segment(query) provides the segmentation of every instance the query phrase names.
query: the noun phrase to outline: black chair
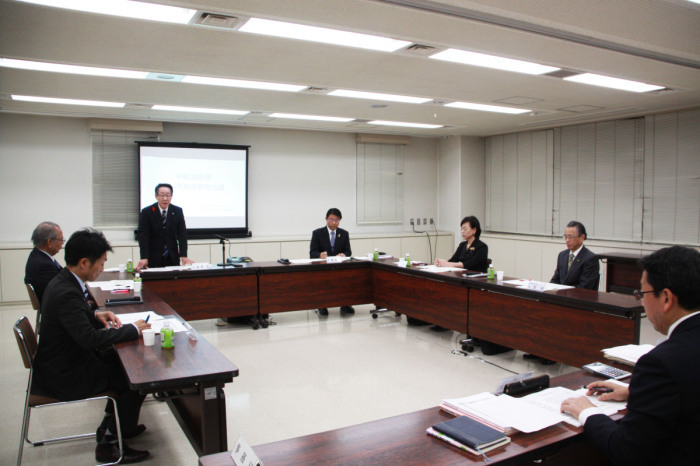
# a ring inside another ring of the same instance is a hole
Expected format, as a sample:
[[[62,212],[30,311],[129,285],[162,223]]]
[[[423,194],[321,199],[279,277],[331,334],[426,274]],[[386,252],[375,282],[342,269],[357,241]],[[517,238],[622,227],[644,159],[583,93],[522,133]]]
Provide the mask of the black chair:
[[[35,328],[36,330],[36,334],[40,334],[40,303],[38,297],[34,288],[32,284],[26,284],[27,291],[29,296],[32,307],[37,313]]]
[[[37,349],[37,338],[27,317],[26,316],[19,319],[14,325],[13,329],[24,364],[29,371],[29,375],[26,393],[20,442],[17,462],[17,466],[21,465],[24,445],[25,441],[35,446],[39,446],[50,443],[91,438],[95,438],[96,432],[32,441],[28,438],[31,409],[49,407],[102,400],[110,400],[113,404],[120,452],[122,453],[118,461],[111,463],[106,463],[99,466],[105,466],[117,464],[121,461],[123,455],[123,444],[115,393],[107,392],[90,398],[68,401],[63,401],[47,396],[32,394],[31,389],[34,368],[33,364]]]

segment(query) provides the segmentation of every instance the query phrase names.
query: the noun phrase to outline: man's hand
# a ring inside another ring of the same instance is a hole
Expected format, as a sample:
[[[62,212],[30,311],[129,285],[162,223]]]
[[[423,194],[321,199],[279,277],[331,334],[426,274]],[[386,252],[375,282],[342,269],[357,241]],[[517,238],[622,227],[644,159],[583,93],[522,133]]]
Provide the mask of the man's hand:
[[[587,395],[591,395],[595,393],[594,388],[602,388],[611,389],[613,392],[606,393],[602,393],[597,397],[601,401],[627,401],[629,395],[629,391],[628,387],[611,381],[596,381],[587,385],[588,390]]]
[[[345,257],[347,256],[343,253],[340,253],[336,255],[339,257]]]
[[[583,397],[570,398],[563,401],[560,409],[562,413],[567,413],[578,419],[579,415],[583,410],[588,408],[595,407],[585,396],[581,396]]]
[[[195,262],[186,257],[181,257],[181,265],[187,265],[192,264]]]
[[[135,270],[139,272],[143,269],[148,267],[148,259],[141,259],[137,264],[135,268]]]
[[[118,317],[114,313],[110,311],[96,311],[95,316],[99,322],[103,324],[105,328],[120,328],[122,324]]]
[[[141,334],[143,330],[151,328],[151,324],[146,322],[144,322],[146,321],[142,319],[135,322],[134,323],[137,327],[139,331],[139,334]]]
[[[328,256],[327,252],[326,251],[322,251],[324,252],[321,252],[319,257],[322,259],[326,259]]]

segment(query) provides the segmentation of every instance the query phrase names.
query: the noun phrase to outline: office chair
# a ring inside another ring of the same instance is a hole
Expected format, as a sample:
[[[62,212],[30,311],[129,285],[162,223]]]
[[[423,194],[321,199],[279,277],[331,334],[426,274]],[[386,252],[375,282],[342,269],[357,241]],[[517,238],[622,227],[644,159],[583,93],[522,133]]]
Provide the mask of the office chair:
[[[40,303],[37,295],[34,288],[32,284],[26,284],[27,291],[29,296],[32,307],[37,313],[35,328],[36,330],[36,334],[40,334]]]
[[[29,371],[19,449],[17,462],[17,466],[21,466],[24,445],[25,441],[35,446],[64,441],[68,441],[95,437],[95,432],[33,441],[29,439],[28,434],[31,409],[64,405],[101,400],[110,400],[113,404],[120,452],[122,453],[117,462],[104,464],[98,466],[105,466],[118,464],[123,456],[123,444],[115,394],[111,392],[100,394],[94,397],[69,401],[63,401],[47,396],[31,394],[31,390],[34,368],[33,364],[37,349],[37,338],[28,319],[25,315],[15,323],[13,329],[24,364]]]

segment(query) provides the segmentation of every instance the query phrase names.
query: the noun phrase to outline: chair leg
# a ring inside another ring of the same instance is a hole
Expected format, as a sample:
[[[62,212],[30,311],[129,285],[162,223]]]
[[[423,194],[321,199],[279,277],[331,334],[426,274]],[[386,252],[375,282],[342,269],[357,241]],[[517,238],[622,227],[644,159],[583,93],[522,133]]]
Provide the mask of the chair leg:
[[[17,466],[21,466],[24,445],[25,441],[28,441],[28,431],[29,419],[31,412],[29,405],[29,392],[27,392],[25,399],[24,413],[23,418],[22,427],[19,445],[18,457],[17,462]]]
[[[104,463],[96,466],[111,466],[116,465],[120,463],[124,455],[124,448],[119,417],[116,400],[109,395],[108,399],[113,405],[117,434],[120,456],[116,462],[110,463]]]

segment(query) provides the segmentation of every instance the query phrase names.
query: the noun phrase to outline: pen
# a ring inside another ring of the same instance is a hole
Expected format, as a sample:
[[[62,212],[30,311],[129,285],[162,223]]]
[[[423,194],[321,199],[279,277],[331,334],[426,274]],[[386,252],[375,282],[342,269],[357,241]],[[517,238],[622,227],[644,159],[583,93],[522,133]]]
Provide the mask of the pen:
[[[112,293],[127,293],[131,290],[127,289],[116,289],[112,290]]]
[[[613,389],[604,387],[593,387],[589,389],[599,394],[608,393],[614,392],[613,391]],[[580,388],[584,388],[587,389],[589,388],[584,385]]]
[[[146,322],[147,324],[150,317],[150,314],[148,315],[147,316],[145,320],[145,324]]]

